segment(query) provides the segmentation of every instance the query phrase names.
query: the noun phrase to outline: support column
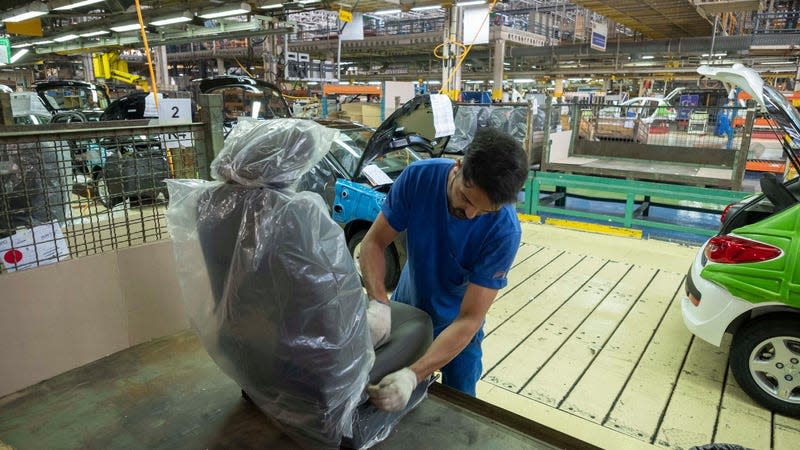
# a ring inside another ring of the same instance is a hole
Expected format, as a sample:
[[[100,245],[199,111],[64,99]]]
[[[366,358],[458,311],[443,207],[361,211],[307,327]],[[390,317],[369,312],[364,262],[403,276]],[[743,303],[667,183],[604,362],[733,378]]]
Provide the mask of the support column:
[[[502,101],[503,85],[503,79],[505,48],[505,39],[498,39],[494,41],[493,64],[493,77],[492,100]]]
[[[460,96],[461,79],[460,72],[460,67],[456,68],[457,62],[461,55],[461,50],[449,42],[463,42],[463,28],[462,11],[460,7],[453,6],[446,11],[443,38],[444,44],[442,54],[443,58],[442,83],[441,90],[453,100],[458,100]]]
[[[155,59],[155,69],[156,83],[159,89],[159,90],[168,89],[170,83],[169,72],[169,68],[167,59],[166,46],[162,46],[154,47]]]
[[[226,71],[223,58],[219,57],[217,59],[216,57],[217,67],[217,71],[218,71],[217,75],[225,75]]]
[[[91,54],[84,54],[82,56],[84,76],[84,80],[93,84],[94,80],[94,72],[92,58]]]

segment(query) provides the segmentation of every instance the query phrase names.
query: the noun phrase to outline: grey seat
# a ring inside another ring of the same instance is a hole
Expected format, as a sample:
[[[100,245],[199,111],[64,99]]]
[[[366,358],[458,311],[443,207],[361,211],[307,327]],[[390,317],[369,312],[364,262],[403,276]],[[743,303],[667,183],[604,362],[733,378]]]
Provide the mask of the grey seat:
[[[407,366],[423,354],[431,342],[433,330],[428,314],[407,305],[392,303],[392,334],[389,342],[377,350],[373,359],[365,312],[366,298],[340,228],[330,217],[321,197],[312,193],[296,193],[280,182],[277,187],[245,185],[230,180],[201,191],[196,207],[197,237],[207,271],[213,305],[208,305],[208,323],[195,325],[216,337],[203,343],[218,365],[240,385],[249,398],[279,424],[294,438],[309,447],[333,448],[342,445],[358,448],[384,439],[395,423],[425,395],[428,383],[420,383],[405,411],[389,413],[374,409],[363,389],[367,382],[375,383],[388,373]]]

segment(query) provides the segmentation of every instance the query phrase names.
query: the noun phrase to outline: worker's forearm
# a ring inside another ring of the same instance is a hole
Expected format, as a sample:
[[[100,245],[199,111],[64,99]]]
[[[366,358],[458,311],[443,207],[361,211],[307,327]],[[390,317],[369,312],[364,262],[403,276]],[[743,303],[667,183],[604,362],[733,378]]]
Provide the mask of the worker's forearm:
[[[374,242],[366,239],[362,243],[361,250],[359,255],[361,271],[364,283],[369,297],[388,304],[388,294],[385,288],[384,282],[386,267],[385,268],[384,249]]]
[[[459,318],[441,332],[437,337],[423,356],[409,367],[417,374],[418,383],[436,370],[440,369],[457,356],[469,343],[472,338],[479,329],[481,325],[481,321]]]

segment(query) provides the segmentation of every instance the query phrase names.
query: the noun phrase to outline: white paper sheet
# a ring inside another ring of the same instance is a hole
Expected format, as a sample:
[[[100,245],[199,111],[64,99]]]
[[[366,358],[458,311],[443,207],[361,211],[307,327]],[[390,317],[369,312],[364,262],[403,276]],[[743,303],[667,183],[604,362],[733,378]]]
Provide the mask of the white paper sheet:
[[[365,176],[370,182],[373,186],[377,186],[391,184],[393,183],[393,180],[379,167],[375,164],[371,164],[364,167],[362,172]]]
[[[452,104],[450,98],[443,94],[431,94],[430,96],[434,122],[435,134],[436,138],[453,135],[455,131],[455,125]]]
[[[0,265],[5,272],[13,272],[54,263],[61,260],[69,259],[69,249],[58,222],[53,222],[37,226],[31,229],[18,229],[14,235],[0,239]]]

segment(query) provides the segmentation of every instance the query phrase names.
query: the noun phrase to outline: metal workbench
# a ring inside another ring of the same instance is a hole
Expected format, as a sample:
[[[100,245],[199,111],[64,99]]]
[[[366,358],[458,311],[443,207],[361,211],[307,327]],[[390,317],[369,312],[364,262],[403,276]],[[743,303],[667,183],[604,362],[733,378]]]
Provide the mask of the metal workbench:
[[[149,449],[258,448],[294,449],[298,447],[275,427],[254,405],[241,397],[239,387],[219,370],[191,332],[186,331],[127,349],[0,399],[0,449],[4,444],[16,449],[41,448],[145,448]],[[382,449],[504,449],[597,448],[562,433],[435,383],[431,386],[430,395],[420,406],[402,420],[387,440],[375,447]]]

